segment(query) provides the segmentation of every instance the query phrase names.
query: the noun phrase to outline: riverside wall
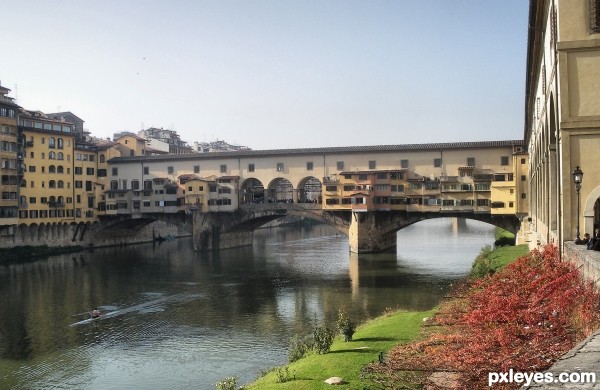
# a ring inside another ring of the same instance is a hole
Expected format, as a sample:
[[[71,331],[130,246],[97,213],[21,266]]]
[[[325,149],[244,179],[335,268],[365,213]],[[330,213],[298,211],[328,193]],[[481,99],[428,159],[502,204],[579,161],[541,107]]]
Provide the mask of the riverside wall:
[[[60,247],[71,246],[94,247],[127,245],[153,241],[158,236],[165,237],[170,236],[179,237],[191,235],[177,226],[163,221],[156,221],[136,230],[114,229],[103,227],[100,223],[78,224],[60,224],[41,226],[30,226],[22,225],[18,226],[9,234],[0,235],[0,248],[9,248],[23,246],[37,246]]]
[[[588,250],[585,245],[575,245],[574,242],[565,242],[564,247],[564,257],[569,260],[575,263],[585,278],[595,283],[597,288],[600,289],[600,251]]]

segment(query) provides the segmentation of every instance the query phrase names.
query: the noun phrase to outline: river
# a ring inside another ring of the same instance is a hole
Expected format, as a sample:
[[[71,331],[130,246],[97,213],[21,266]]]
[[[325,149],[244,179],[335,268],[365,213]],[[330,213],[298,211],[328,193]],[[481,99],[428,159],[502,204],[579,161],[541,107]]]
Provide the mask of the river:
[[[239,384],[251,382],[265,369],[287,363],[287,347],[293,334],[309,334],[312,323],[325,321],[334,327],[338,309],[343,308],[357,323],[377,316],[388,308],[415,310],[429,309],[438,303],[456,279],[465,276],[480,248],[494,242],[494,227],[471,220],[438,219],[419,223],[399,231],[397,253],[359,255],[349,254],[347,237],[324,225],[296,228],[261,229],[255,232],[253,246],[210,253],[194,253],[189,238],[150,244],[113,248],[102,248],[20,264],[0,266],[0,389],[118,389],[133,388],[156,389],[215,389],[215,383],[229,376],[237,376]],[[72,325],[88,316],[75,316],[96,306],[112,315],[92,323]]]

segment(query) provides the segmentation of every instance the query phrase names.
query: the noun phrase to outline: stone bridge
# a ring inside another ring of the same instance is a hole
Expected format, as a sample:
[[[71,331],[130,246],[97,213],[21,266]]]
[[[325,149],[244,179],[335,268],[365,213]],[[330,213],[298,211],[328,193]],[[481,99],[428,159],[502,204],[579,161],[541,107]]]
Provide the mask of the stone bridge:
[[[193,238],[195,250],[205,250],[230,248],[252,244],[252,233],[257,227],[287,215],[293,215],[311,218],[330,225],[349,237],[350,251],[360,253],[381,252],[396,248],[396,232],[407,226],[427,219],[452,217],[472,219],[488,223],[515,233],[519,230],[520,222],[516,216],[504,215],[492,215],[485,213],[451,212],[374,211],[366,212],[340,211],[323,210],[319,205],[278,203],[280,204],[266,204],[244,205],[234,212],[202,212],[196,211],[193,215]]]

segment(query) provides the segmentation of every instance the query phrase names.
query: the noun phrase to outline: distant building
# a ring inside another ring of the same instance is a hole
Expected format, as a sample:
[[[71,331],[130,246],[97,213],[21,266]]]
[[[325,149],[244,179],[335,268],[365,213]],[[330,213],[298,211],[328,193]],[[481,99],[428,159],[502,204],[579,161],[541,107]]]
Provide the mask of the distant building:
[[[175,131],[155,128],[150,128],[145,130],[141,130],[137,135],[147,140],[147,146],[152,149],[158,152],[162,151],[171,154],[182,154],[193,153],[192,148],[185,141],[181,140],[179,135]]]
[[[194,142],[192,149],[197,152],[202,153],[220,152],[233,151],[246,151],[251,150],[249,147],[230,144],[222,140],[218,140],[210,142]]]

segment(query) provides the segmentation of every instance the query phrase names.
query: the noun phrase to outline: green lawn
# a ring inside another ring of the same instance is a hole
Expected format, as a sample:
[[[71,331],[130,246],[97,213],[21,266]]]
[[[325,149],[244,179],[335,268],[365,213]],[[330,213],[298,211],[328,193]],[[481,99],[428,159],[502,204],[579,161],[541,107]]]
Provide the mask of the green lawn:
[[[381,316],[363,325],[359,326],[351,342],[344,342],[342,338],[337,336],[329,353],[322,355],[312,354],[286,366],[290,377],[295,379],[282,383],[277,383],[277,377],[275,369],[244,388],[251,389],[331,389],[330,385],[325,384],[324,380],[334,376],[342,377],[348,384],[336,386],[336,388],[362,389],[370,384],[360,381],[360,370],[364,365],[378,360],[379,353],[388,351],[392,347],[400,343],[406,343],[418,337],[423,318],[432,316],[435,310],[421,312],[397,312]]]

